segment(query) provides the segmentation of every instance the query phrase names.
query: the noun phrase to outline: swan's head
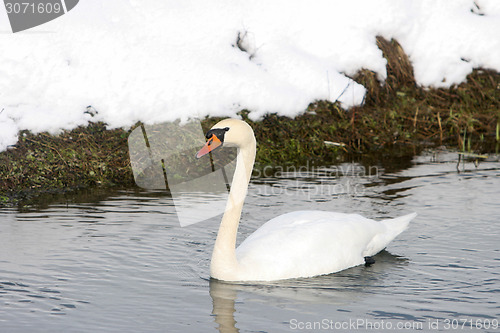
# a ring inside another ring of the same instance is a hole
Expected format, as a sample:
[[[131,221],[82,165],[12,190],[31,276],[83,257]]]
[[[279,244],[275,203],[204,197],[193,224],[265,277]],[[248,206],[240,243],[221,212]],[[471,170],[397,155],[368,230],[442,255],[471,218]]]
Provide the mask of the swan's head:
[[[203,148],[197,153],[196,157],[199,158],[220,147],[225,143],[228,144],[232,144],[239,148],[241,148],[253,145],[255,148],[255,139],[253,130],[247,123],[241,120],[228,118],[221,121],[214,125],[206,134],[207,142]]]

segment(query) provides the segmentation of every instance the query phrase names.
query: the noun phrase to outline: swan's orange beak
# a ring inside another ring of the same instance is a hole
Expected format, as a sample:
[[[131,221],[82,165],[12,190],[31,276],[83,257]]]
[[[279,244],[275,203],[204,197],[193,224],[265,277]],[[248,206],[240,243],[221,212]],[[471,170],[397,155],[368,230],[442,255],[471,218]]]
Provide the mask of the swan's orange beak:
[[[200,158],[205,155],[222,145],[222,143],[220,139],[219,139],[214,133],[206,143],[203,148],[200,149],[196,155],[196,158]]]

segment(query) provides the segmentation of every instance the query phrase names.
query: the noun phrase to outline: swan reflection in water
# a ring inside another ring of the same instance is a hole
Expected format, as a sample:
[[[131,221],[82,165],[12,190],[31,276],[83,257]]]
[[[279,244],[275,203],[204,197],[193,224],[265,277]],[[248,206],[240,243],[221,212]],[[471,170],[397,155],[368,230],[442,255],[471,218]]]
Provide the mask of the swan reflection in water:
[[[369,267],[359,266],[337,273],[309,278],[294,279],[268,282],[243,283],[227,282],[211,278],[209,282],[210,294],[213,304],[212,314],[218,329],[222,333],[239,332],[235,315],[237,308],[236,303],[238,297],[249,293],[253,302],[257,301],[272,306],[286,305],[288,307],[297,307],[296,313],[301,312],[301,305],[322,305],[333,306],[332,315],[338,309],[356,302],[362,301],[365,297],[371,297],[373,290],[381,290],[386,293],[388,288],[394,287],[390,282],[399,279],[398,270],[403,275],[401,268],[408,264],[408,259],[395,255],[384,250],[374,257],[377,262]],[[265,331],[266,327],[253,327],[257,330]],[[243,307],[245,302],[239,300],[238,305]],[[283,325],[288,325],[285,321]]]

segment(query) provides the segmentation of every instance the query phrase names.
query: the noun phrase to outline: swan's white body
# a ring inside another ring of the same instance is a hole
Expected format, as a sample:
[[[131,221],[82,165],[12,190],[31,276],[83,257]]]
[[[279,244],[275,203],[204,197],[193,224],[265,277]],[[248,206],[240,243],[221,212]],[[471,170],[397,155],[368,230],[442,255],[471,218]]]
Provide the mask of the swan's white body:
[[[349,214],[321,211],[296,211],[279,216],[267,222],[242,242],[236,250],[237,260],[243,272],[242,278],[249,280],[272,280],[302,277],[308,277],[336,272],[365,263],[364,257],[375,255],[383,249],[399,234],[406,228],[409,222],[416,214],[407,215],[399,218],[377,222],[356,214]]]
[[[256,145],[254,134],[249,125],[242,121],[233,119],[226,119],[215,125],[212,129],[226,129],[224,142],[235,144],[238,148],[237,164],[225,213],[221,222],[212,257],[210,272],[213,278],[228,281],[266,281],[322,275],[340,271],[364,263],[364,257],[374,255],[383,249],[408,226],[409,222],[415,217],[415,213],[379,222],[358,215],[319,211],[300,211],[288,213],[277,217],[267,222],[246,239],[235,250],[236,236],[242,208],[254,162]]]

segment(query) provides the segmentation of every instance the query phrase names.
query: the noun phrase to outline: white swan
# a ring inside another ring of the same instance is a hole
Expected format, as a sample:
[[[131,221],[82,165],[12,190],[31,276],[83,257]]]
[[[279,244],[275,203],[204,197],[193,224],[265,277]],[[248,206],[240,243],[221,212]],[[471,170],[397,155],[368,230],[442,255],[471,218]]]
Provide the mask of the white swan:
[[[216,124],[206,135],[208,142],[197,154],[199,158],[225,143],[231,143],[238,147],[237,162],[226,209],[222,219],[213,251],[210,269],[211,278],[227,281],[266,281],[322,275],[339,271],[365,263],[365,258],[376,254],[405,229],[410,221],[415,217],[415,213],[379,222],[354,214],[349,214],[319,211],[296,211],[279,216],[267,222],[242,242],[239,247],[235,249],[237,232],[242,209],[255,159],[256,142],[252,128],[244,121],[233,119],[225,119]]]

